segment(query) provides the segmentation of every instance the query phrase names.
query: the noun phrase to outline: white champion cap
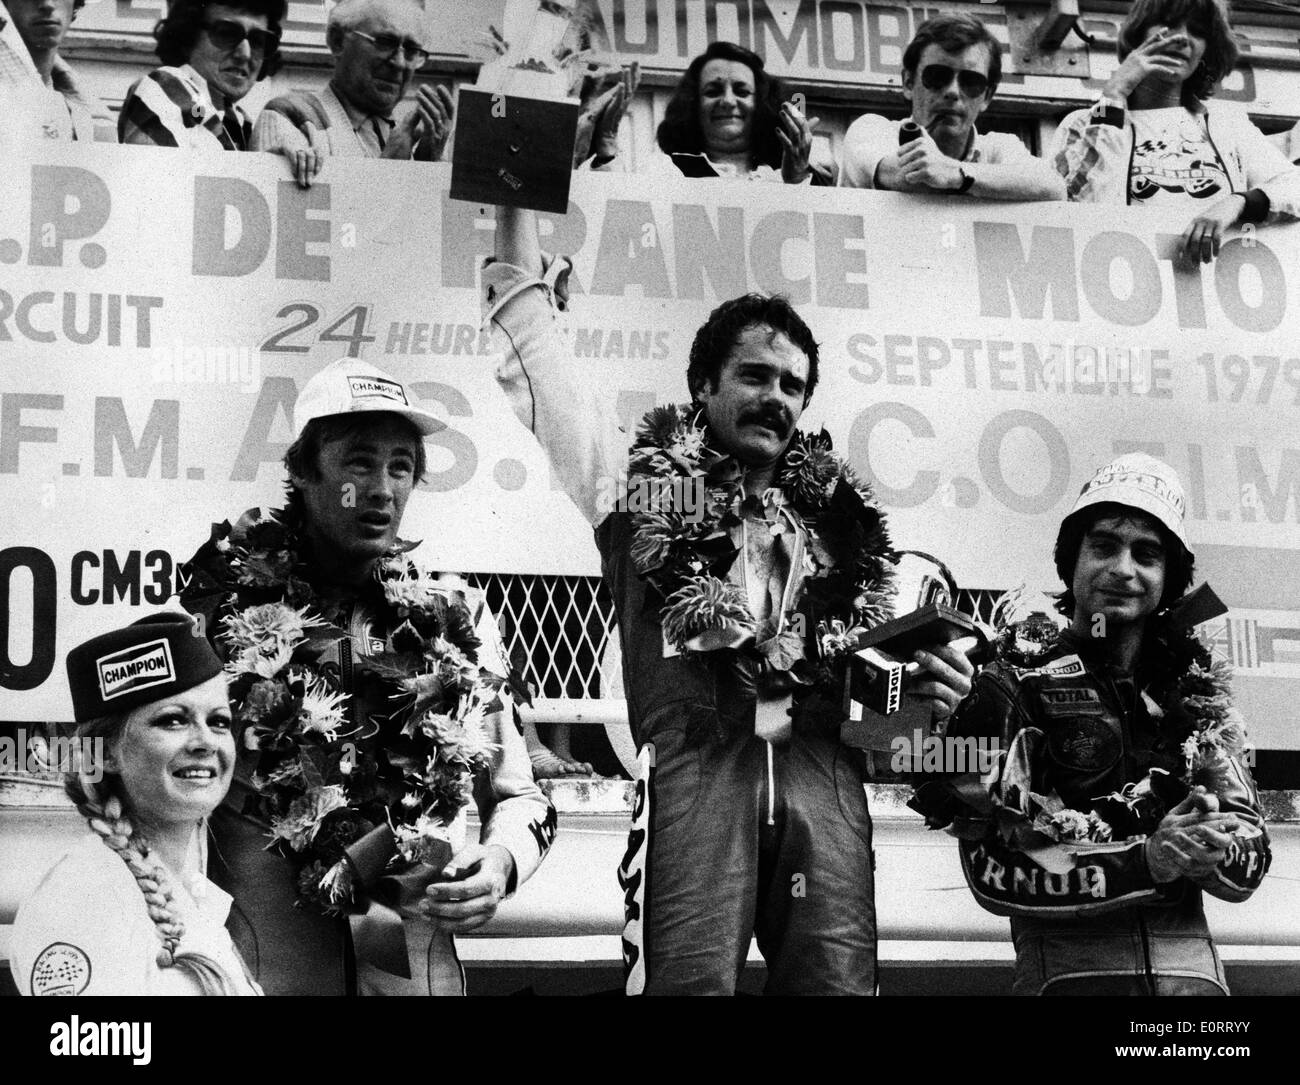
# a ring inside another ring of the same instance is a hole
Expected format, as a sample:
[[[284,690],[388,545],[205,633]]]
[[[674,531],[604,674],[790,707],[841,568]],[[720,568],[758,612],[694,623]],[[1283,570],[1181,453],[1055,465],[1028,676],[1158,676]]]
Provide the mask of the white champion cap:
[[[407,418],[424,437],[443,430],[447,425],[427,411],[412,405],[406,386],[389,374],[359,359],[343,358],[325,367],[308,380],[299,393],[293,412],[294,434],[299,437],[308,423],[314,419],[354,413],[382,411],[394,413]]]
[[[1082,489],[1067,519],[1084,509],[1101,503],[1113,503],[1137,509],[1150,515],[1170,531],[1188,553],[1192,554],[1184,529],[1185,497],[1179,477],[1169,465],[1147,454],[1138,452],[1121,456],[1098,470]]]

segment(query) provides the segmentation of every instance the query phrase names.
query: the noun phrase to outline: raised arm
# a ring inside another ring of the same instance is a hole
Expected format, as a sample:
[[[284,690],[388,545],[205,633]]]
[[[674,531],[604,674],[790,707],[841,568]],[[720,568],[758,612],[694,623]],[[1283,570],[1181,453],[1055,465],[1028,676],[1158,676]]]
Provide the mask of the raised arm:
[[[495,374],[520,422],[533,433],[547,454],[565,490],[594,528],[609,514],[608,495],[616,490],[627,459],[628,438],[618,426],[614,397],[598,387],[599,379],[587,363],[575,359],[558,326],[556,314],[566,309],[566,281],[569,265],[566,258],[544,259],[534,213],[503,207],[497,210],[496,259],[484,269],[485,323],[493,327],[497,346],[504,352]]]

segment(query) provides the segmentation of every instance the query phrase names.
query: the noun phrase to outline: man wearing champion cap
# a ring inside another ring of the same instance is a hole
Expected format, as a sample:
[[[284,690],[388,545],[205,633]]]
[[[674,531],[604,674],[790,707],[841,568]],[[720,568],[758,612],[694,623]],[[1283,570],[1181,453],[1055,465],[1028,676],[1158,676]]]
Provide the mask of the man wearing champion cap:
[[[388,563],[412,547],[397,537],[408,498],[425,471],[424,437],[445,427],[415,403],[408,388],[396,378],[362,361],[346,358],[325,367],[302,386],[294,411],[294,441],[286,452],[289,504],[267,516],[254,509],[233,526],[219,525],[189,565],[191,577],[180,599],[192,613],[201,614],[214,645],[228,654],[231,619],[253,605],[279,601],[298,608],[309,598],[312,612],[348,635],[327,640],[315,672],[337,693],[346,694],[347,730],[361,749],[359,766],[375,763],[366,744],[388,728],[408,689],[402,675],[378,674],[362,658],[396,651],[392,635],[403,623],[378,577],[381,559]],[[294,905],[297,873],[280,857],[266,851],[266,820],[249,782],[255,761],[245,753],[228,801],[212,820],[225,868],[215,873],[249,914],[259,958],[258,978],[267,993],[461,993],[464,979],[450,935],[474,929],[492,917],[500,900],[528,878],[544,858],[555,832],[555,812],[534,781],[522,736],[510,722],[508,706],[484,716],[484,737],[492,744],[490,771],[473,786],[483,827],[480,844],[459,846],[465,818],[458,816],[449,830],[455,852],[448,867],[461,877],[431,885],[420,910],[430,921],[405,923],[412,980],[404,980],[363,956],[354,961],[344,925]],[[478,641],[478,665],[501,676],[507,673],[499,632],[482,599],[464,590]],[[396,771],[392,782],[401,796],[404,777]]]
[[[982,907],[1009,918],[1016,951],[1016,994],[1226,995],[1226,979],[1205,920],[1201,892],[1235,903],[1249,897],[1267,872],[1271,854],[1258,799],[1245,759],[1245,729],[1232,701],[1227,671],[1189,631],[1197,619],[1188,596],[1194,560],[1184,527],[1184,494],[1171,467],[1143,453],[1120,457],[1094,474],[1059,528],[1054,557],[1066,589],[1057,605],[1070,622],[1054,641],[1029,647],[1009,630],[997,661],[985,668],[949,725],[948,735],[992,740],[1005,756],[991,775],[923,782],[913,803],[935,828],[953,823],[968,883]]]

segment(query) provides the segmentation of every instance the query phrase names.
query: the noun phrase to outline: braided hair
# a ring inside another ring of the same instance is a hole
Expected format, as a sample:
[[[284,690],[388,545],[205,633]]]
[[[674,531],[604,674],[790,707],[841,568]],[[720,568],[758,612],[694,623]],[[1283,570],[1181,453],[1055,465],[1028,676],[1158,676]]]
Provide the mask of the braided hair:
[[[136,829],[129,815],[129,801],[116,774],[105,772],[100,780],[93,779],[86,771],[66,773],[64,784],[65,791],[96,835],[123,860],[137,882],[161,941],[155,961],[159,968],[175,967],[193,975],[205,995],[231,995],[236,994],[221,968],[206,954],[179,950],[186,929],[175,905],[171,878],[145,836]],[[78,738],[103,739],[106,746],[118,738],[126,724],[127,714],[116,714],[89,720],[79,725],[76,733]],[[245,977],[252,981],[245,965]]]

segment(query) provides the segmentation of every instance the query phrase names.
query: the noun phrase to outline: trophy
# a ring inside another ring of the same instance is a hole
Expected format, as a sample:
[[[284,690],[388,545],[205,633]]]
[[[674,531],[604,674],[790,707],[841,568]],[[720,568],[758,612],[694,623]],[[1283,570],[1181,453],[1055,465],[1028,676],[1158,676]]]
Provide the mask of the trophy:
[[[901,551],[894,578],[898,588],[896,607],[912,609],[859,635],[849,661],[844,690],[844,720],[841,726],[841,742],[872,753],[885,754],[898,751],[897,739],[902,738],[906,749],[914,746],[915,735],[929,736],[933,725],[933,713],[927,702],[907,696],[907,683],[921,668],[910,658],[915,651],[938,644],[956,644],[975,663],[984,662],[991,649],[986,629],[954,608],[957,586],[946,566],[929,555],[914,551]]]
[[[582,36],[581,0],[506,0],[502,32],[492,31],[492,45],[496,55],[482,65],[475,85],[459,91],[450,196],[456,200],[566,213],[580,103],[571,95],[577,61],[586,55],[573,41]]]

